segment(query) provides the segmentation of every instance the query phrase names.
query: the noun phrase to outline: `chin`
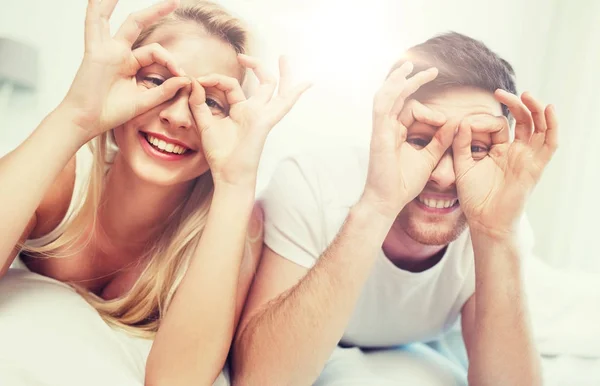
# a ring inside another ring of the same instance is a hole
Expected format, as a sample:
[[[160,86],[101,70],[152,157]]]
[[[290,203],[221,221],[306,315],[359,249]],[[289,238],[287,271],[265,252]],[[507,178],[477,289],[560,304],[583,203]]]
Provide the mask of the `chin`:
[[[136,177],[145,182],[153,185],[165,187],[177,185],[188,182],[199,176],[195,175],[188,175],[182,171],[180,172],[167,170],[144,160],[137,157],[128,162],[133,173]]]
[[[405,211],[401,212],[398,219],[402,228],[410,238],[423,245],[438,246],[444,246],[455,240],[464,232],[467,227],[467,219],[458,207],[455,212],[442,215],[428,216],[424,216],[413,208],[407,207]]]
[[[444,224],[440,226],[419,223],[411,224],[408,227],[404,228],[408,236],[421,244],[425,245],[438,246],[447,245],[458,238],[467,227],[466,221],[456,224]]]

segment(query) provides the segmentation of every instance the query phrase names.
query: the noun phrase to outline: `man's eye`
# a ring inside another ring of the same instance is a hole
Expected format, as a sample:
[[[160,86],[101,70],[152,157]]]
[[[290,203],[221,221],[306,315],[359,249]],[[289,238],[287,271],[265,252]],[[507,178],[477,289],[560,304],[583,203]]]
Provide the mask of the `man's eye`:
[[[420,149],[426,147],[430,141],[426,139],[422,138],[410,138],[406,140],[409,143],[414,147],[418,149]]]
[[[150,76],[144,78],[144,81],[150,83],[155,86],[159,86],[163,84],[164,82],[164,80],[160,78],[156,77],[150,77]]]
[[[471,145],[472,156],[474,160],[478,161],[484,158],[488,155],[489,150],[486,146],[478,145]]]
[[[488,149],[486,147],[477,145],[472,145],[471,148],[472,153],[487,153],[488,151]]]

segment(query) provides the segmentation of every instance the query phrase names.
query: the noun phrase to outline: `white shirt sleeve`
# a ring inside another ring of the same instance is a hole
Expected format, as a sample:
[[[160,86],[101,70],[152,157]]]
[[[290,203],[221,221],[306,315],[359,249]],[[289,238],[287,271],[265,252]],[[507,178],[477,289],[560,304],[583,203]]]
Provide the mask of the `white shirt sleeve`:
[[[313,165],[308,158],[297,157],[286,159],[279,164],[267,188],[261,194],[259,199],[264,212],[264,242],[272,250],[281,256],[303,267],[311,268],[326,247],[324,231],[324,219],[319,178]]]

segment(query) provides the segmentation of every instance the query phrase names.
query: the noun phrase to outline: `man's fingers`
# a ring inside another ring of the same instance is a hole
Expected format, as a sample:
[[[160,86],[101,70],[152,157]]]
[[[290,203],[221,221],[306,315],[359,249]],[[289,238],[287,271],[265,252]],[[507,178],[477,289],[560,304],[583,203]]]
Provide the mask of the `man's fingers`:
[[[547,129],[545,135],[545,141],[543,146],[538,152],[541,161],[544,165],[548,163],[555,152],[558,146],[558,122],[555,109],[553,105],[549,105],[544,112],[547,125]]]
[[[390,113],[399,94],[406,82],[406,77],[413,71],[413,65],[411,62],[407,62],[392,72],[386,79],[375,95],[373,106],[373,113],[377,115],[386,115]]]
[[[529,92],[522,93],[521,99],[524,105],[528,108],[531,113],[534,125],[534,131],[530,141],[531,145],[536,151],[541,149],[544,145],[546,137],[547,125],[543,104],[536,100]]]
[[[438,73],[437,68],[433,67],[427,70],[419,72],[412,77],[406,80],[402,89],[397,91],[397,96],[390,112],[391,116],[398,116],[404,107],[405,101],[421,87],[426,84],[432,81],[437,77]]]
[[[470,127],[473,133],[481,133],[490,134],[492,145],[507,144],[510,142],[510,129],[508,121],[504,116],[494,116],[487,114],[476,114],[468,117],[464,119]]]
[[[496,99],[501,103],[507,106],[516,121],[515,128],[515,140],[518,141],[529,142],[533,131],[533,119],[531,113],[519,97],[499,88],[495,93]]]
[[[400,113],[398,118],[403,125],[408,128],[416,121],[421,122],[434,127],[441,127],[446,122],[446,118],[443,113],[433,110],[414,99],[409,99]]]
[[[455,164],[455,167],[473,162],[471,147],[472,139],[472,131],[470,123],[468,120],[462,120],[458,126],[458,129],[452,145],[453,156]]]
[[[443,126],[439,128],[434,136],[427,146],[423,149],[432,155],[434,163],[434,165],[438,163],[441,158],[447,150],[453,143],[459,122],[456,120],[450,120],[443,125]]]

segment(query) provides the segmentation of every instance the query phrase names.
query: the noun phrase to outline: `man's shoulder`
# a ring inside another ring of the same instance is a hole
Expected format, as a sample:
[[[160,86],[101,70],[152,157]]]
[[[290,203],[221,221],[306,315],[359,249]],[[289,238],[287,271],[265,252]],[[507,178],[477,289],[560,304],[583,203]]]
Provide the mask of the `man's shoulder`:
[[[327,181],[339,186],[343,186],[360,181],[364,183],[368,166],[368,149],[357,146],[330,146],[312,149],[287,157],[281,162],[291,162],[307,177]]]
[[[357,146],[345,146],[343,147],[324,147],[303,152],[286,158],[282,163],[288,163],[288,167],[295,167],[300,174],[299,178],[303,179],[314,190],[320,191],[323,199],[343,206],[355,200],[361,193],[364,187],[368,165],[368,149]]]

